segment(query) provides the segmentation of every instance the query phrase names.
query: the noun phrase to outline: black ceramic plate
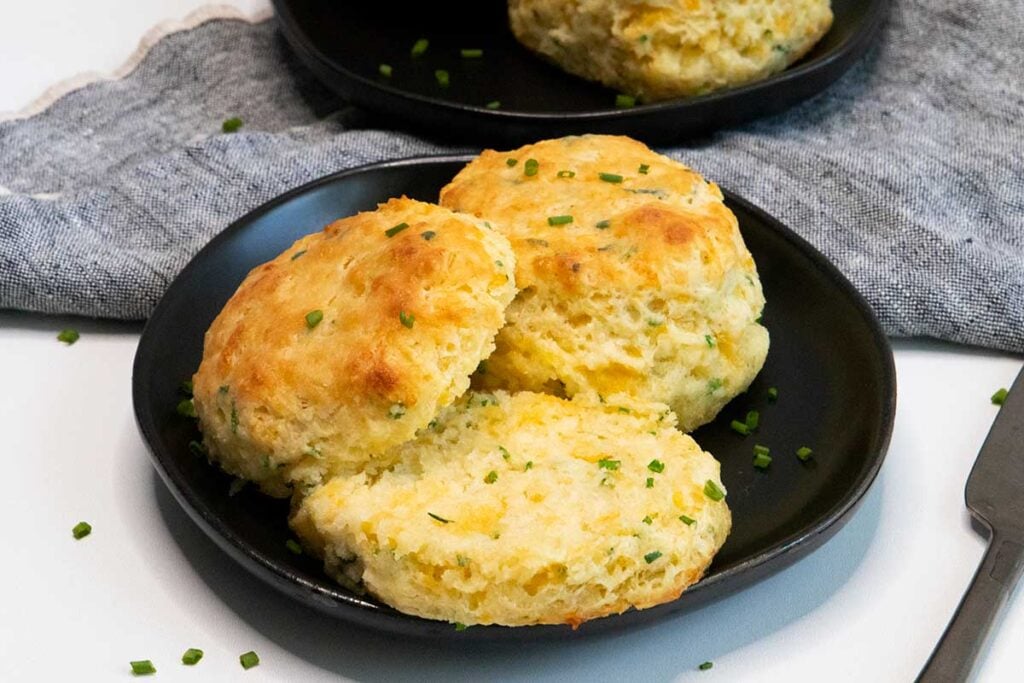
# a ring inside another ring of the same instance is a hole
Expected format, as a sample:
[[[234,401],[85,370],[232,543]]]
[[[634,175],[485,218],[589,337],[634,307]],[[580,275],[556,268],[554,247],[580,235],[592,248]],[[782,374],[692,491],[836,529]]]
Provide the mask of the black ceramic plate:
[[[476,627],[457,633],[449,624],[403,615],[369,598],[358,597],[331,582],[312,558],[292,555],[286,548],[288,504],[248,489],[229,497],[230,477],[189,451],[188,442],[199,437],[193,421],[175,414],[179,384],[199,366],[205,330],[251,268],[277,255],[302,235],[319,230],[333,220],[402,194],[425,200],[435,200],[441,187],[466,163],[466,158],[445,157],[401,161],[364,167],[329,176],[284,195],[240,219],[207,245],[172,284],[143,331],[133,369],[133,399],[138,424],[160,474],[182,507],[221,548],[268,584],[322,611],[359,624],[405,634],[485,640],[589,633],[656,619],[737,590],[795,561],[834,535],[855,509],[881,466],[894,418],[895,380],[890,347],[864,301],[828,261],[794,233],[743,200],[727,194],[727,202],[738,217],[743,235],[757,262],[768,303],[763,319],[771,334],[771,349],[765,367],[747,393],[733,400],[715,421],[695,434],[701,445],[719,458],[734,519],[733,531],[705,578],[672,603],[589,622],[575,632],[564,626]],[[752,408],[761,412],[761,425],[755,437],[742,438],[728,429],[731,418],[742,417]],[[752,468],[752,447],[756,442],[771,446],[775,459],[767,473]],[[804,464],[792,454],[803,444],[815,449],[815,458]],[[778,402],[768,401],[767,388],[778,387]]]
[[[489,145],[514,144],[570,134],[609,133],[629,135],[653,145],[665,143],[779,112],[816,94],[838,79],[869,47],[884,16],[889,0],[831,0],[835,18],[832,28],[806,57],[784,72],[759,82],[709,95],[617,110],[614,91],[565,73],[518,45],[507,26],[506,2],[442,3],[346,2],[342,0],[273,0],[281,30],[297,54],[322,82],[352,102],[390,118],[387,123],[419,128],[448,137]],[[430,39],[429,52],[413,60],[409,49],[420,36]],[[461,48],[483,48],[483,59],[461,59]],[[434,74],[437,68],[450,72],[450,87],[440,88]],[[392,65],[392,77],[384,78],[378,71],[381,63]],[[500,110],[487,110],[486,103],[500,101]]]

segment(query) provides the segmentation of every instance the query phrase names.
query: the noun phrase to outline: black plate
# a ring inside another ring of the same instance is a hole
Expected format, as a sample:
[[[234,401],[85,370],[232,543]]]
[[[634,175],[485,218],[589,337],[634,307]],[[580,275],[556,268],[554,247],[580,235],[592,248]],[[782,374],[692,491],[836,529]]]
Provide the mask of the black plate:
[[[716,421],[694,434],[703,447],[719,457],[734,519],[733,531],[705,578],[672,603],[585,623],[575,634],[585,634],[655,619],[737,590],[797,560],[835,534],[852,513],[878,472],[889,440],[895,409],[895,378],[890,347],[865,302],[831,264],[802,239],[758,209],[727,192],[727,202],[737,215],[745,240],[756,259],[768,302],[763,319],[773,338],[766,366],[747,393],[731,401]],[[161,476],[184,509],[221,548],[268,584],[322,611],[362,625],[405,634],[452,637],[466,640],[563,636],[573,633],[567,626],[477,627],[456,633],[449,624],[403,615],[373,600],[354,595],[328,580],[315,560],[290,554],[284,544],[291,536],[286,523],[288,504],[248,489],[230,498],[230,477],[189,452],[187,443],[199,436],[192,421],[175,414],[179,383],[192,375],[200,361],[205,330],[251,268],[277,255],[302,235],[321,229],[327,223],[402,194],[434,201],[440,189],[468,160],[460,157],[434,157],[377,164],[332,175],[288,193],[245,216],[216,237],[192,260],[167,291],[143,332],[133,368],[133,400],[138,424]],[[760,409],[762,426],[754,437],[742,438],[728,429],[731,418],[744,416],[749,409]],[[752,468],[752,447],[757,442],[771,447],[775,459],[767,473]],[[792,454],[802,444],[814,448],[816,457],[805,465]],[[778,402],[768,402],[767,388],[778,386]]]
[[[419,128],[446,137],[489,145],[514,144],[571,134],[608,133],[629,135],[651,144],[662,144],[781,111],[824,90],[851,66],[873,41],[888,6],[888,0],[831,0],[835,17],[833,27],[804,59],[784,72],[759,82],[708,95],[622,109],[615,108],[615,91],[567,74],[518,45],[507,26],[506,2],[436,3],[345,2],[341,0],[273,0],[279,24],[291,47],[320,80],[349,101],[391,118],[383,124]],[[411,45],[422,36],[430,39],[429,51],[416,60],[410,56]],[[441,89],[433,75],[436,68],[450,71],[450,87]],[[483,59],[461,59],[460,48],[483,48]],[[392,65],[392,77],[384,78],[378,72],[380,63]],[[487,110],[486,103],[500,100],[501,110]]]

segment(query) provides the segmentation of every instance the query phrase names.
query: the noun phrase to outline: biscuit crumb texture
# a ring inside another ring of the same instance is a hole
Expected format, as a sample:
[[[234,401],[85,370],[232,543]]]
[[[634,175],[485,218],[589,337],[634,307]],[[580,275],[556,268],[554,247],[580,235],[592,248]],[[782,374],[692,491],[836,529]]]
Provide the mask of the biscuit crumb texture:
[[[403,612],[428,618],[466,624],[579,624],[590,619],[671,601],[701,577],[730,530],[731,516],[725,501],[713,502],[703,492],[708,479],[721,486],[718,462],[676,428],[669,408],[624,397],[563,399],[528,392],[514,394],[469,392],[410,442],[392,449],[390,465],[372,464],[356,476],[335,478],[305,497],[291,523],[308,548],[324,558],[326,571],[345,586],[366,591]]]
[[[651,102],[706,93],[759,80],[779,72],[804,56],[828,31],[833,18],[829,0],[509,0],[511,30],[523,45],[556,63],[565,70]]]
[[[689,431],[711,420],[729,400],[746,389],[762,367],[768,351],[769,335],[759,321],[765,302],[754,260],[743,241],[735,215],[724,205],[721,190],[693,170],[626,137],[589,135],[543,141],[508,152],[486,151],[468,165],[441,191],[441,205],[485,219],[508,237],[517,256],[516,279],[520,292],[506,313],[508,322],[498,335],[496,351],[474,375],[474,385],[482,389],[526,390],[570,397],[582,393],[608,396],[625,392],[642,400],[667,403],[678,416],[680,429]],[[528,159],[537,162],[535,175],[527,175],[524,168]]]
[[[194,377],[194,400],[208,454],[227,472],[258,484],[265,493],[280,497],[317,485],[324,477],[358,470],[378,454],[409,439],[469,387],[469,375],[494,348],[494,336],[504,322],[504,311],[516,292],[514,277],[515,257],[506,238],[477,219],[403,197],[392,200],[371,211],[336,221],[320,232],[303,237],[281,255],[251,271],[206,333],[202,363]]]

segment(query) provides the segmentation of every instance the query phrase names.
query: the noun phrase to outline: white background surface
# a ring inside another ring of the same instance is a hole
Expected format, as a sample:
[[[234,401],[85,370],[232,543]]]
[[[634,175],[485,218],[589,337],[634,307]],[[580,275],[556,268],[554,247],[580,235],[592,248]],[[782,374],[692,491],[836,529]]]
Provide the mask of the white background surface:
[[[159,671],[154,680],[205,681],[357,680],[370,681],[492,679],[524,680],[841,681],[910,681],[927,658],[979,562],[985,542],[972,529],[963,502],[963,484],[997,409],[988,400],[995,388],[1009,385],[1022,364],[1019,358],[922,341],[895,344],[900,397],[892,445],[882,473],[853,520],[824,547],[792,567],[747,590],[694,612],[625,634],[473,652],[390,638],[322,617],[270,591],[225,556],[187,519],[156,476],[136,429],[130,405],[131,363],[141,327],[0,312],[0,424],[3,428],[0,452],[7,482],[0,499],[3,537],[0,566],[0,681],[128,681],[128,660],[152,658]],[[0,4],[0,111],[22,108],[55,81],[88,70],[110,71],[121,65],[143,33],[160,20],[183,18],[200,0],[53,0],[31,3],[6,1]],[[982,681],[1021,680],[1024,603],[1015,597],[984,654],[977,678]],[[187,647],[200,647],[207,655],[197,667],[182,667],[179,657]],[[70,348],[54,340],[57,330],[77,326],[83,338]],[[238,655],[254,648],[263,662],[247,673],[238,666]],[[80,519],[93,523],[93,535],[76,543],[69,530]],[[249,12],[266,7],[263,1],[235,2]],[[709,672],[695,670],[705,660],[715,661]]]

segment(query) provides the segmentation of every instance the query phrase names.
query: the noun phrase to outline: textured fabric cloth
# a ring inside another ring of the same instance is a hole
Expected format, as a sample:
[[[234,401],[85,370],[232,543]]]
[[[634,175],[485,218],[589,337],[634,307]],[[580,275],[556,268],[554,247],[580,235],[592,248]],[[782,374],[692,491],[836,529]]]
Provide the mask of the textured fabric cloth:
[[[863,61],[824,94],[784,114],[664,151],[766,209],[823,250],[865,295],[891,336],[922,336],[1024,352],[1024,79],[1023,4],[1016,0],[895,0],[879,41]],[[374,116],[347,107],[315,82],[290,54],[272,21],[213,20],[162,39],[128,77],[83,86],[31,117],[0,123],[0,307],[129,319],[146,318],[177,272],[200,247],[237,217],[280,193],[328,173],[374,161],[450,150],[413,135],[373,129]],[[221,134],[220,122],[237,114],[246,122],[240,133]]]

